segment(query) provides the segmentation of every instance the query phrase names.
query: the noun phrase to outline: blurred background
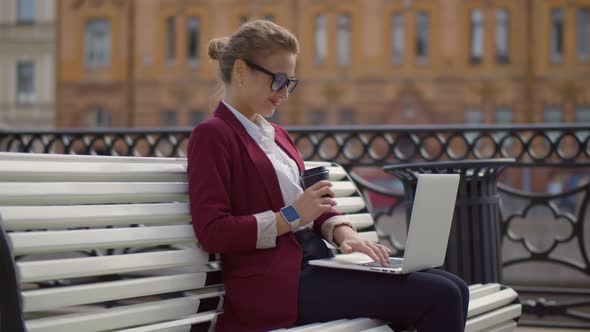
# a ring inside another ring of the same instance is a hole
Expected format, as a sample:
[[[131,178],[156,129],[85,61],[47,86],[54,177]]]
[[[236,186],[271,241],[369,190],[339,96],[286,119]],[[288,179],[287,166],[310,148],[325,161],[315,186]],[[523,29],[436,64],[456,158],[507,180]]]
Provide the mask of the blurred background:
[[[184,157],[189,130],[210,116],[220,96],[216,62],[208,58],[207,45],[212,38],[231,35],[242,23],[256,19],[268,19],[288,28],[298,37],[301,47],[296,70],[300,83],[288,102],[270,120],[288,128],[305,160],[335,160],[360,177],[353,180],[362,186],[382,236],[396,248],[404,247],[405,213],[402,183],[380,170],[383,165],[402,162],[514,157],[518,163],[502,172],[500,190],[502,197],[503,271],[506,282],[527,296],[525,324],[590,328],[590,184],[590,0],[87,0],[0,0],[0,151],[14,151]]]
[[[296,92],[272,120],[284,125],[336,125],[478,123],[540,123],[590,122],[590,0],[257,0],[1,0],[0,7],[0,125],[11,128],[65,128],[194,126],[210,115],[217,98],[217,63],[207,57],[207,42],[214,37],[229,36],[245,21],[266,18],[288,28],[300,39],[301,51],[295,75],[302,81]]]

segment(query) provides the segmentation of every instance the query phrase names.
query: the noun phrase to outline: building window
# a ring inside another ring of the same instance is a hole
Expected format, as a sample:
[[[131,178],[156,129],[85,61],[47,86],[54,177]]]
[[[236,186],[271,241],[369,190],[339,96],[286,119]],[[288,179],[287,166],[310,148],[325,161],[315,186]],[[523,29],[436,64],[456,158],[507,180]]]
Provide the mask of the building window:
[[[575,115],[576,123],[579,123],[587,125],[590,124],[590,106],[585,106],[587,107],[580,107],[576,109]],[[581,131],[576,134],[576,135],[580,141],[584,141],[589,135],[590,137],[590,131]]]
[[[340,15],[338,19],[338,61],[340,65],[349,65],[351,56],[351,19],[349,15]]]
[[[315,17],[315,64],[323,64],[326,62],[327,54],[327,34],[326,17],[323,15],[319,15]]]
[[[17,62],[17,93],[16,98],[18,103],[23,104],[33,103],[35,96],[35,68],[34,63],[29,61],[23,62]]]
[[[507,107],[501,107],[496,109],[495,116],[495,120],[496,124],[504,124],[504,125],[513,123],[513,113],[511,108]],[[497,142],[500,142],[504,137],[509,135],[509,132],[505,131],[500,131],[493,135]],[[513,144],[513,138],[508,138],[506,142],[509,147]],[[506,146],[506,143],[503,142],[503,146]]]
[[[563,114],[562,110],[558,108],[550,107],[551,108],[546,108],[544,111],[544,121],[547,123],[559,123],[563,122]]]
[[[470,14],[470,30],[471,34],[470,38],[471,42],[470,53],[470,59],[471,63],[475,64],[479,64],[483,58],[484,48],[484,29],[483,22],[484,18],[483,13],[481,9],[473,9]]]
[[[204,121],[206,116],[206,112],[202,111],[192,111],[191,114],[191,125],[196,125]]]
[[[356,124],[356,112],[352,109],[344,109],[340,111],[339,116],[339,124],[342,125],[352,125]]]
[[[161,123],[163,127],[172,127],[177,126],[177,115],[176,111],[172,110],[163,110],[161,113]]]
[[[326,115],[325,111],[321,110],[311,110],[309,114],[309,119],[310,125],[318,126],[321,125],[325,125],[326,119]]]
[[[201,24],[200,17],[192,16],[188,17],[187,24],[187,53],[188,51],[187,57],[190,62],[196,64],[199,60],[199,56],[200,34]]]
[[[581,107],[576,109],[576,123],[590,123],[590,106],[586,107]]]
[[[110,21],[103,19],[93,19],[86,22],[85,41],[85,60],[86,66],[91,68],[106,67],[110,66],[111,56],[111,26]]]
[[[590,8],[578,9],[577,20],[577,45],[578,55],[580,59],[585,60],[589,59],[590,53]]]
[[[18,0],[17,7],[17,23],[22,24],[31,24],[35,21],[36,13],[36,0]]]
[[[510,21],[510,15],[507,9],[501,9],[496,11],[496,22],[495,37],[496,59],[498,63],[509,63],[509,43]]]
[[[563,121],[563,113],[561,109],[553,107],[549,107],[544,110],[544,122],[549,123],[562,123]],[[558,131],[548,131],[547,134],[548,138],[553,142],[555,142],[560,134],[560,132]]]
[[[465,110],[464,116],[464,120],[466,124],[481,124],[482,122],[482,114],[480,110],[475,108],[469,108]]]
[[[272,22],[276,22],[276,19],[274,15],[266,15],[262,18],[265,20]]]
[[[482,113],[479,109],[475,108],[467,108],[464,113],[464,122],[467,124],[473,125],[482,123]],[[468,142],[472,143],[479,135],[479,131],[469,131],[465,133],[465,138],[466,138]]]
[[[111,127],[111,118],[110,113],[106,111],[100,107],[92,107],[87,111],[86,118],[86,126],[90,128],[96,128]]]
[[[392,15],[391,30],[392,42],[392,61],[394,64],[398,64],[402,63],[404,52],[404,18],[402,14],[398,13]]]
[[[166,20],[166,58],[168,62],[174,62],[176,55],[176,40],[175,21],[174,17],[168,17]]]
[[[553,9],[551,13],[551,49],[551,54],[550,54],[552,62],[561,62],[563,57],[564,31],[564,14],[563,9]]]
[[[495,115],[497,124],[509,124],[513,123],[513,113],[511,108],[506,107],[496,108],[496,113]]]
[[[419,60],[426,60],[429,55],[429,17],[428,13],[423,12],[419,12],[416,17],[416,55]]]

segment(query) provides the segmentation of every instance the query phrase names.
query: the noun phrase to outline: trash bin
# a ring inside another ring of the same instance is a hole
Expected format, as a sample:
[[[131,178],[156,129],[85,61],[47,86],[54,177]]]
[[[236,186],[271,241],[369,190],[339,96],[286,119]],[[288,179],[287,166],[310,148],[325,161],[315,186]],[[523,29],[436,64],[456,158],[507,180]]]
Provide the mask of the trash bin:
[[[406,163],[384,166],[385,172],[395,175],[401,180],[404,186],[405,200],[407,211],[407,221],[409,225],[418,176],[420,174],[460,174],[460,181],[457,198],[444,266],[442,268],[461,277],[469,284],[495,282],[502,283],[501,236],[501,218],[499,208],[499,202],[500,198],[497,189],[497,179],[499,174],[505,167],[514,163],[516,159],[510,158],[502,159],[494,159],[414,163]]]

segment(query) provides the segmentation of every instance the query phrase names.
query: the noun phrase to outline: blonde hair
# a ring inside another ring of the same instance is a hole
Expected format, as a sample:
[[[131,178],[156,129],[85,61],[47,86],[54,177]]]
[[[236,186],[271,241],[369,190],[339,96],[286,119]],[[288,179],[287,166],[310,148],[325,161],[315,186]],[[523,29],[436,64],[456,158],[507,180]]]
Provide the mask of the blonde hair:
[[[223,82],[227,84],[231,83],[234,63],[237,59],[241,59],[255,61],[260,57],[268,56],[277,50],[286,50],[295,54],[299,54],[299,45],[295,36],[288,30],[272,22],[265,20],[256,20],[244,24],[230,37],[222,37],[213,39],[209,42],[208,53],[210,58],[219,61],[219,67],[220,77]]]

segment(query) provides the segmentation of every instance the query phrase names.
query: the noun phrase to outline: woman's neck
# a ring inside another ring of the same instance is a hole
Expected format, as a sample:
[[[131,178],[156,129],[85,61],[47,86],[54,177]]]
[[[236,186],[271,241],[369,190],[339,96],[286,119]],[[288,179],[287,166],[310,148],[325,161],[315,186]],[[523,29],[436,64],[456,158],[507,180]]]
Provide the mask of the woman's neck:
[[[247,104],[241,101],[241,99],[234,94],[228,91],[227,95],[222,99],[243,115],[251,121],[254,121],[254,117],[256,113],[250,109]]]

